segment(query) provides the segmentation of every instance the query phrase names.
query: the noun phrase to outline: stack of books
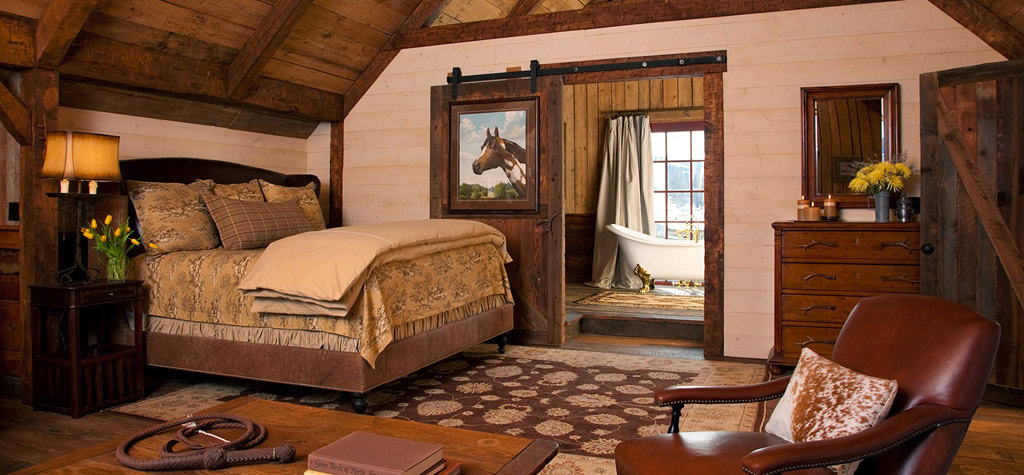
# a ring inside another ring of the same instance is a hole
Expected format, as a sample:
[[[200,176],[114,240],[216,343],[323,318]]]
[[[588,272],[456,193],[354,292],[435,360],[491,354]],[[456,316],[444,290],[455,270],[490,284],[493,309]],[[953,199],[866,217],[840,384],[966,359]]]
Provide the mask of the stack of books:
[[[443,445],[409,440],[366,432],[356,431],[309,454],[306,475],[456,475],[460,473],[460,463],[447,464],[443,456]]]

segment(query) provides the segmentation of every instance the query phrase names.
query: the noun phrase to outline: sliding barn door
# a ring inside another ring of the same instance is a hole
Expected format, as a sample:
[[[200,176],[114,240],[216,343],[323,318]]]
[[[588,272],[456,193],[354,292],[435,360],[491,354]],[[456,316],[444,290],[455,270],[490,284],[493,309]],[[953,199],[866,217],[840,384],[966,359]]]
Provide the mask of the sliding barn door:
[[[922,191],[922,243],[932,243],[936,249],[932,255],[921,255],[922,292],[959,302],[998,322],[1002,329],[1002,338],[991,380],[993,389],[1019,401],[1024,387],[1024,326],[1021,302],[1024,298],[1024,264],[1020,255],[1024,244],[1024,136],[1024,61],[1011,61],[921,75]]]
[[[471,219],[491,225],[506,235],[508,251],[514,261],[506,266],[514,300],[514,329],[509,336],[516,342],[550,345],[562,345],[564,338],[564,227],[562,208],[561,101],[561,79],[550,76],[538,79],[536,91],[532,91],[529,79],[459,84],[457,98],[453,98],[451,86],[434,86],[431,91],[431,218]],[[450,138],[449,133],[451,107],[453,103],[478,103],[533,97],[538,98],[538,164],[537,209],[533,212],[459,212],[449,209]]]

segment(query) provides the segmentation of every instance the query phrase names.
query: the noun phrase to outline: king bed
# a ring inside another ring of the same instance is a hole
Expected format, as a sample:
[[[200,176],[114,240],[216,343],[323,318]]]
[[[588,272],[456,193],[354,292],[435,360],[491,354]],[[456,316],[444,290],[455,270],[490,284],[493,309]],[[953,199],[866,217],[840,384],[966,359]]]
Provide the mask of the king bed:
[[[151,250],[133,258],[129,275],[142,281],[147,294],[145,348],[147,365],[350,392],[355,411],[366,410],[368,391],[485,341],[497,339],[502,352],[506,333],[512,329],[512,300],[505,269],[504,237],[491,227],[465,220],[426,220],[418,222],[335,228],[283,237],[262,248],[233,248],[232,238],[197,248]],[[272,201],[266,190],[310,190],[315,198],[321,183],[314,175],[287,175],[234,163],[188,158],[156,158],[121,161],[132,220],[145,217],[138,183],[181,184],[204,190],[229,190],[233,199],[248,184],[264,191],[251,201]],[[138,219],[143,241],[161,236],[151,219]],[[203,191],[210,209],[222,236],[225,232],[209,193]],[[304,292],[291,289],[304,281],[316,291]],[[181,207],[161,203],[175,216]],[[357,252],[376,246],[380,248],[363,256]],[[199,226],[181,225],[186,233]]]

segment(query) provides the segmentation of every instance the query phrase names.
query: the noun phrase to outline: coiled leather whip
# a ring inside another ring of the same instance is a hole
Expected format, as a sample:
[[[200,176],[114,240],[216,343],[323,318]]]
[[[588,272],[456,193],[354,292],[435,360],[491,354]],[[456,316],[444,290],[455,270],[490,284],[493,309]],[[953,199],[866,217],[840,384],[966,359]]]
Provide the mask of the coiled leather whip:
[[[147,471],[205,469],[213,470],[233,465],[260,463],[289,463],[295,458],[295,448],[289,444],[274,448],[252,449],[266,438],[266,431],[263,426],[245,417],[228,413],[210,413],[191,416],[157,425],[131,437],[120,445],[115,453],[118,461],[125,466],[133,469]],[[183,425],[187,425],[180,429],[176,437],[166,442],[160,451],[158,459],[139,459],[129,456],[128,452],[133,445],[152,436]],[[192,435],[209,430],[225,428],[245,429],[245,434],[234,440],[208,446],[194,443],[189,439]],[[174,453],[172,448],[179,443],[189,447],[192,451]]]

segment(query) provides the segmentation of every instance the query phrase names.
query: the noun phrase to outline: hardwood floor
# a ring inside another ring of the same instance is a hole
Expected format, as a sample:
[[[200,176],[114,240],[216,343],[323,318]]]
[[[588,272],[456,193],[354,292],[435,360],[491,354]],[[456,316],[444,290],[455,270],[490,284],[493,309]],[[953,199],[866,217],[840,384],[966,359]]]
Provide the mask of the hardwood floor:
[[[0,396],[0,473],[6,473],[89,447],[110,439],[126,437],[154,424],[152,420],[107,412],[94,413],[76,420],[63,415],[46,412],[34,412],[14,398]],[[1024,473],[1024,409],[994,403],[984,402],[977,412],[949,474],[999,474]],[[565,348],[589,351],[601,351],[667,357],[700,358],[701,350],[685,342],[589,335],[583,335],[566,342]]]

